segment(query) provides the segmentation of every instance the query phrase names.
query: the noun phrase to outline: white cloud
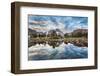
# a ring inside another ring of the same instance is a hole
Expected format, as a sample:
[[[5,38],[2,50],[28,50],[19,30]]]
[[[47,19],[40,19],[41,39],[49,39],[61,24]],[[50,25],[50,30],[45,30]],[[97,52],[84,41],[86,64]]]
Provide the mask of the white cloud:
[[[40,20],[41,21],[31,20],[31,19],[29,19],[29,22],[32,22],[33,24],[29,24],[29,28],[39,28],[39,30],[36,31],[43,31],[45,32],[50,30],[53,30],[53,29],[60,29],[62,32],[66,33],[66,32],[72,32],[73,30],[75,30],[75,29],[87,29],[88,27],[87,25],[84,25],[84,23],[81,23],[83,21],[84,22],[84,20],[87,20],[83,18],[80,19],[80,18],[77,18],[77,17],[64,17],[62,18],[62,17],[54,17],[53,20],[50,17],[47,17],[47,20],[44,20],[44,21],[42,20],[42,21]],[[54,20],[54,21],[53,21]]]

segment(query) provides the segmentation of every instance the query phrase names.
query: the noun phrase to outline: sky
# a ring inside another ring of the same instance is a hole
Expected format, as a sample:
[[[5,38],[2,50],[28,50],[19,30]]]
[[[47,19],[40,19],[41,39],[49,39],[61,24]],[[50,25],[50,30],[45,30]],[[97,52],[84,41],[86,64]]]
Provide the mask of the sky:
[[[88,17],[84,17],[72,16],[57,16],[43,15],[28,15],[28,25],[29,23],[28,27],[32,29],[34,29],[38,31],[44,31],[44,32],[55,29],[59,29],[64,33],[72,32],[73,30],[80,29],[88,29]]]

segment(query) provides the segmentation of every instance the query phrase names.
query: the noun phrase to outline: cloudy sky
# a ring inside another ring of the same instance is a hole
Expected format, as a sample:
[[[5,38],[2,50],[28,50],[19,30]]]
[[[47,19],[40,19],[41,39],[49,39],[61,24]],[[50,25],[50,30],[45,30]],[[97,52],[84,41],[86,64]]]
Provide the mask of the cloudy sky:
[[[54,29],[59,29],[63,32],[66,33],[67,32],[71,32],[76,29],[88,29],[88,17],[84,17],[70,16],[50,16],[36,15],[30,15],[28,16],[28,20],[29,26],[28,27],[32,29],[34,29],[40,31],[46,31]]]

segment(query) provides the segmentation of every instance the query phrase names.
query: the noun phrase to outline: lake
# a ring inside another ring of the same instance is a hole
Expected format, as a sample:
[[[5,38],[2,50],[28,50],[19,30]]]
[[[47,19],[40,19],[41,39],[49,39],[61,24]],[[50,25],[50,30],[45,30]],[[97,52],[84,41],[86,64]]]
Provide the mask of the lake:
[[[67,44],[63,42],[47,42],[45,43],[33,43],[33,45],[29,47],[28,48],[28,60],[32,60],[30,61],[35,60],[47,60],[62,59],[77,59],[88,58],[88,47],[80,47],[70,43],[67,43]]]

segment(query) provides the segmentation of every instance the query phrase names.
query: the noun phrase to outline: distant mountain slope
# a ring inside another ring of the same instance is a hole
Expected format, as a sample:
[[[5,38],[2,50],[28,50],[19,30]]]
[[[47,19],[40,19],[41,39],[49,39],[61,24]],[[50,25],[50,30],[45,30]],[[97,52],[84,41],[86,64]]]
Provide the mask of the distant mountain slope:
[[[47,36],[45,35],[52,36],[62,36],[60,37],[69,36],[73,36],[71,35],[76,36],[81,36],[79,37],[83,36],[86,36],[87,38],[88,30],[89,29],[77,29],[72,32],[68,33],[65,33],[65,34],[59,29],[55,29],[44,32],[45,31],[41,32],[43,31],[38,31],[34,29],[28,28],[28,33],[29,35],[33,35],[40,36],[38,35],[43,36]]]

